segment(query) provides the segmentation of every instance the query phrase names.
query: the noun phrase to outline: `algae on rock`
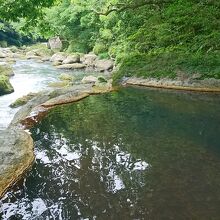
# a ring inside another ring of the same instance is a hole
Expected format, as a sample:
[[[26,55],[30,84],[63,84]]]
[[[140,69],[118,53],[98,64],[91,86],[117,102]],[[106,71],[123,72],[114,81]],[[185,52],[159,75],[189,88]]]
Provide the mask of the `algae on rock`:
[[[14,90],[10,82],[9,83],[9,78],[7,76],[3,75],[0,74],[0,95],[8,94],[13,92]]]

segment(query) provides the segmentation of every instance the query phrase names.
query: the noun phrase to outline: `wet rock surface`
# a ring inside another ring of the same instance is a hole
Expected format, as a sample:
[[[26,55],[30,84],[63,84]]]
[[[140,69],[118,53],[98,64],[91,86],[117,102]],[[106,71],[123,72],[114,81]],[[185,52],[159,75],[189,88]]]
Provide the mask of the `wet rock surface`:
[[[111,80],[101,85],[83,84],[75,85],[70,87],[55,89],[52,91],[42,91],[20,109],[15,115],[9,127],[17,127],[30,128],[40,120],[49,109],[58,105],[65,104],[78,101],[90,95],[104,93],[109,92],[113,90],[111,83]]]
[[[33,145],[33,141],[30,135],[23,130],[13,129],[8,129],[0,132],[0,197],[2,197],[8,188],[18,180],[30,166],[34,160]]]
[[[14,90],[9,80],[9,77],[13,76],[13,72],[11,67],[7,65],[0,65],[0,95],[8,94],[13,92]]]

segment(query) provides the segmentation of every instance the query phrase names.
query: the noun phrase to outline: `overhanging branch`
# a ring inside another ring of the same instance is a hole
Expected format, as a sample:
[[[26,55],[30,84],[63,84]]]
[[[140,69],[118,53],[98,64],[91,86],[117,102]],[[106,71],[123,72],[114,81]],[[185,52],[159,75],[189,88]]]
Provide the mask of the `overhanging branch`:
[[[119,3],[114,5],[110,4],[105,11],[98,11],[94,9],[93,10],[96,14],[101,15],[107,16],[108,15],[113,12],[121,12],[127,10],[134,10],[143,6],[148,5],[156,5],[160,4],[169,3],[173,1],[171,0],[147,0],[137,3],[127,4]]]

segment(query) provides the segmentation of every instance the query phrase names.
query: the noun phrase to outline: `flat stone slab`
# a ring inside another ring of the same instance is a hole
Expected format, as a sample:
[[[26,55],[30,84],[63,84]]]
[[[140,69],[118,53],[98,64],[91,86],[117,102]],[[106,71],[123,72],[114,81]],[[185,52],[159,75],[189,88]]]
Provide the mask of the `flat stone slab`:
[[[32,164],[34,160],[33,141],[30,135],[26,132],[22,130],[16,129],[9,129],[0,131],[0,198],[2,197],[9,187],[11,187],[14,183],[20,179],[25,172]]]

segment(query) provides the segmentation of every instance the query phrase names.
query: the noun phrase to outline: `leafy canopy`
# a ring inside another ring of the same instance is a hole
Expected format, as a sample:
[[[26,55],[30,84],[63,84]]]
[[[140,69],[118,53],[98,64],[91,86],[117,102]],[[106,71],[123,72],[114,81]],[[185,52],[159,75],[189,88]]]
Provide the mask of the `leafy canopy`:
[[[42,15],[42,9],[45,7],[49,7],[51,6],[56,2],[58,1],[54,0],[0,0],[0,19],[7,21],[19,21],[19,18],[27,18],[31,20],[33,20]]]

